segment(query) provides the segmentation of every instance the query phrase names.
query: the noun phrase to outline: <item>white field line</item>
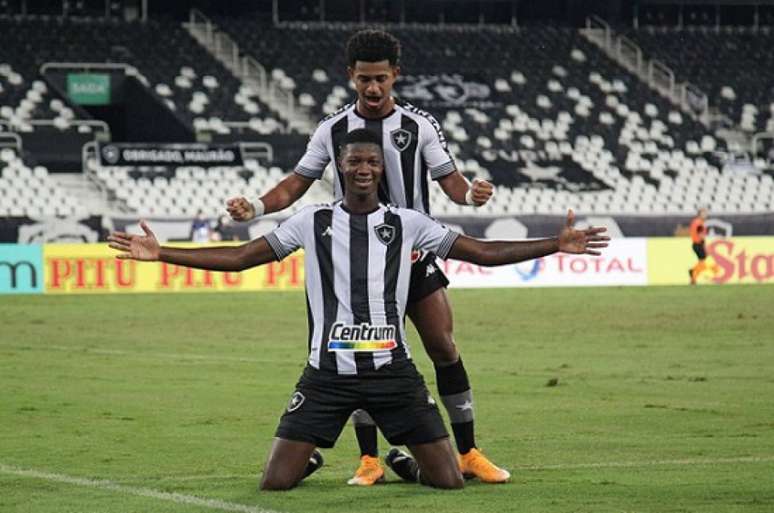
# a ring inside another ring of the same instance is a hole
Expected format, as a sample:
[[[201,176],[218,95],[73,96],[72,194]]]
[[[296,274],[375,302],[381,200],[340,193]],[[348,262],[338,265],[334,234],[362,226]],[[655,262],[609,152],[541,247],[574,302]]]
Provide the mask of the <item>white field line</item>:
[[[0,463],[0,473],[5,474],[104,490],[127,495],[131,495],[222,511],[240,513],[279,513],[279,512],[241,504],[177,493],[164,492],[147,488],[123,485],[107,480],[95,480],[16,467]],[[752,456],[750,457],[703,459],[682,459],[634,462],[609,462],[528,466],[517,466],[513,470],[566,470],[596,468],[630,468],[654,466],[699,466],[703,465],[718,466],[730,464],[761,463],[774,462],[774,456]],[[168,480],[191,480],[217,477],[222,479],[239,478],[254,478],[254,475],[223,475],[219,476],[187,476],[169,477]]]
[[[228,502],[216,499],[209,499],[185,494],[164,492],[147,488],[126,486],[105,480],[95,480],[39,471],[31,469],[24,469],[0,463],[0,473],[42,480],[98,489],[123,494],[155,499],[187,505],[228,512],[245,513],[279,513],[272,510],[268,510],[243,504]]]
[[[684,459],[619,462],[599,462],[568,464],[538,465],[517,465],[509,468],[513,471],[573,470],[589,469],[654,467],[661,466],[721,466],[733,464],[753,464],[774,462],[774,456],[751,456],[749,457],[693,459]],[[222,475],[205,475],[169,476],[153,479],[168,481],[189,481],[218,479],[222,480],[237,479],[247,479],[256,478],[255,474],[226,474]],[[140,476],[125,476],[126,480],[147,479]]]

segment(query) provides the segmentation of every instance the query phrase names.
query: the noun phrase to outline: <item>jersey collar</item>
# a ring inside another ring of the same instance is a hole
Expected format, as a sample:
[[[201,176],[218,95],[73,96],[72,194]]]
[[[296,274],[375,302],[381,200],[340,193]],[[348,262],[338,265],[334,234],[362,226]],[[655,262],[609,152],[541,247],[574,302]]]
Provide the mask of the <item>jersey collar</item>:
[[[368,118],[362,115],[358,110],[358,101],[357,98],[353,104],[353,111],[355,115],[367,121],[377,121],[386,119],[395,114],[396,110],[396,106],[398,105],[397,100],[393,96],[394,103],[393,108],[386,114],[380,117],[374,118]]]

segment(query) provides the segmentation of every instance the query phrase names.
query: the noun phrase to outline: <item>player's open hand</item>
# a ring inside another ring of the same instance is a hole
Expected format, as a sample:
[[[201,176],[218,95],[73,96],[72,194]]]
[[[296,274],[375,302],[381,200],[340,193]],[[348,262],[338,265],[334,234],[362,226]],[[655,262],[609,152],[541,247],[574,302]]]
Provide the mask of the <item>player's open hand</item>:
[[[159,259],[160,247],[155,235],[144,221],[140,221],[140,225],[145,234],[144,236],[127,234],[123,232],[113,232],[107,239],[111,248],[121,251],[116,257],[120,259],[131,259],[143,261],[155,261]]]
[[[471,186],[471,200],[476,207],[484,205],[493,195],[494,189],[492,184],[485,180],[473,179]]]
[[[575,215],[571,208],[568,212],[566,226],[562,228],[558,236],[559,250],[566,253],[596,255],[601,255],[599,250],[608,246],[609,237],[601,235],[607,229],[603,227],[593,227],[583,230],[578,230],[574,229]]]
[[[230,198],[226,204],[226,209],[231,218],[235,221],[242,222],[248,221],[254,218],[256,213],[252,204],[244,197]]]

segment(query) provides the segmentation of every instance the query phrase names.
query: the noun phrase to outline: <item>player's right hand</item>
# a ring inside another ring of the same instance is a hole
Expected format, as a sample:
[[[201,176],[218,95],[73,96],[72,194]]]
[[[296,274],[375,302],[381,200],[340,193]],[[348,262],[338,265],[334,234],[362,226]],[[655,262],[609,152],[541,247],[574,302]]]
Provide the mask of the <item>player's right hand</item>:
[[[475,178],[471,184],[471,198],[474,205],[478,207],[484,205],[492,196],[494,192],[494,187],[490,182]]]
[[[160,245],[157,240],[155,235],[144,221],[140,220],[140,226],[146,235],[143,236],[130,234],[123,232],[113,232],[108,237],[109,247],[120,251],[116,258],[123,259],[131,259],[143,261],[154,261],[158,260],[160,252]]]
[[[226,209],[231,218],[235,221],[240,222],[249,221],[255,217],[255,209],[251,203],[244,197],[230,198],[226,204]]]

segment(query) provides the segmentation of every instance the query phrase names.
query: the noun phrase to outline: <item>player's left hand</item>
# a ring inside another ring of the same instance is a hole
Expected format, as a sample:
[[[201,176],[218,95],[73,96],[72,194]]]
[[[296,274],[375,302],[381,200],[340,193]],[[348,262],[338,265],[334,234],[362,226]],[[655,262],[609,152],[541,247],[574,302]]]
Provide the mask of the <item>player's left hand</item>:
[[[474,205],[478,207],[483,205],[493,196],[494,189],[492,184],[485,180],[473,179],[471,186],[471,198]]]
[[[608,246],[609,237],[600,235],[607,230],[603,227],[593,227],[583,230],[578,230],[574,229],[575,216],[574,212],[570,209],[567,216],[566,226],[562,228],[558,237],[559,251],[567,253],[595,255],[600,255],[599,249],[604,248]]]
[[[144,236],[128,234],[123,232],[113,232],[107,239],[111,248],[121,251],[116,257],[120,259],[131,259],[143,261],[154,261],[158,260],[160,252],[160,245],[156,239],[155,235],[144,221],[140,221],[140,225],[145,233]]]

